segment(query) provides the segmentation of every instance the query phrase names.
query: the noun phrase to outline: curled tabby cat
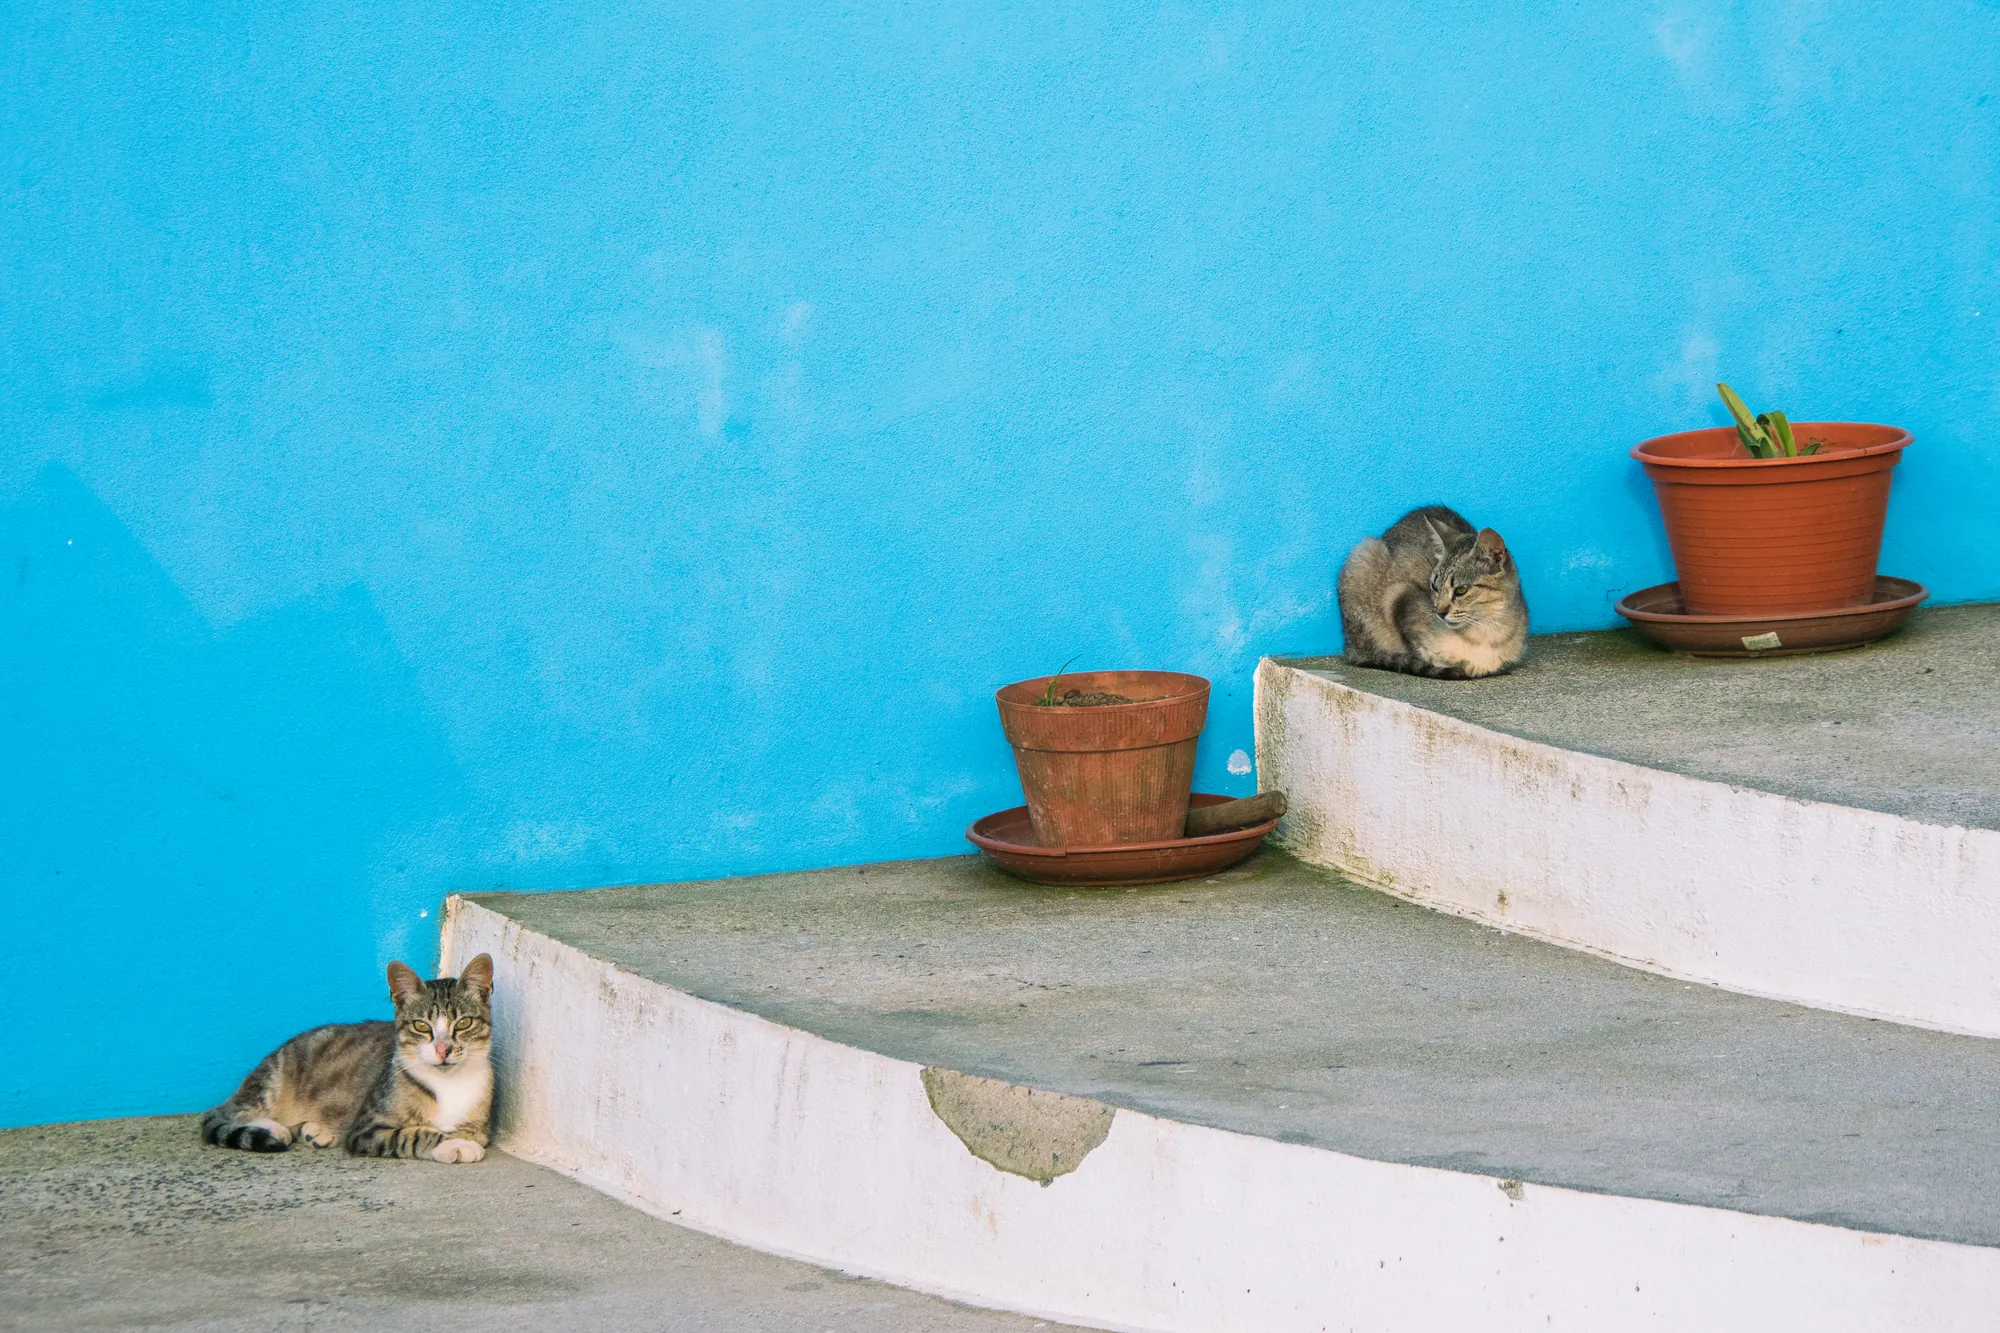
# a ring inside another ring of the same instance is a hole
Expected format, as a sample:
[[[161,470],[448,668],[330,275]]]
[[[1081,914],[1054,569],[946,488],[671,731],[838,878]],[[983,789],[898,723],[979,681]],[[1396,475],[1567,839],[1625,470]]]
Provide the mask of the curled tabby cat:
[[[1455,511],[1443,506],[1425,506],[1404,515],[1381,536],[1360,541],[1342,566],[1337,584],[1348,661],[1356,665],[1442,678],[1467,679],[1500,674],[1518,664],[1525,652],[1529,616],[1517,569],[1502,537],[1491,529],[1477,530]]]
[[[492,962],[485,953],[466,964],[458,977],[424,981],[400,961],[388,965],[388,982],[395,1005],[395,1020],[328,1025],[294,1036],[259,1063],[229,1100],[207,1112],[201,1125],[205,1142],[257,1152],[283,1152],[297,1139],[321,1148],[341,1143],[351,1155],[428,1159],[449,1163],[481,1160],[488,1142],[493,1079],[490,1065]]]

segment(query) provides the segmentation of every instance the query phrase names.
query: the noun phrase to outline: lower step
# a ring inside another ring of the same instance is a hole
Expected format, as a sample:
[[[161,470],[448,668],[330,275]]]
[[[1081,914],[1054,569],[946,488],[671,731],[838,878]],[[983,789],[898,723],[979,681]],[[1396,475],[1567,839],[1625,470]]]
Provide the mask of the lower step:
[[[656,1214],[757,1248],[981,1305],[1118,1330],[1640,1329],[1785,1330],[1989,1329],[2000,1298],[2000,1250],[1363,1158],[947,1072],[805,1032],[628,971],[474,901],[452,899],[445,927],[444,968],[485,950],[496,958],[502,1146]]]
[[[0,1328],[36,1333],[145,1329],[150,1333],[262,1333],[278,1329],[334,1333],[503,1333],[507,1330],[695,1330],[711,1333],[1053,1333],[1045,1321],[965,1307],[774,1257],[654,1220],[547,1171],[495,1151],[476,1164],[445,1166],[352,1157],[300,1144],[278,1154],[231,1152],[201,1143],[197,1115],[0,1128]]]

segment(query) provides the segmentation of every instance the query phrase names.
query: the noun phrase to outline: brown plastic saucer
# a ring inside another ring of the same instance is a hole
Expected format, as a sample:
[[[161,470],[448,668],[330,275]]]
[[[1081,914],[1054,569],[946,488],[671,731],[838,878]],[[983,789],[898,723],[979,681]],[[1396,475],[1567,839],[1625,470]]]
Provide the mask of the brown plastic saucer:
[[[1004,870],[1026,880],[1043,885],[1108,887],[1165,883],[1202,877],[1226,868],[1246,858],[1279,823],[1274,819],[1242,829],[1200,837],[1099,847],[1055,848],[1036,846],[1026,805],[988,815],[972,824],[965,835]],[[1190,797],[1193,806],[1217,805],[1233,798],[1197,792]]]
[[[1883,637],[1901,626],[1915,607],[1929,596],[1924,585],[1905,579],[1877,575],[1873,601],[1855,606],[1781,614],[1695,615],[1686,613],[1678,582],[1653,586],[1627,595],[1615,608],[1640,634],[1665,647],[1699,656],[1743,658],[1811,654],[1859,646]]]

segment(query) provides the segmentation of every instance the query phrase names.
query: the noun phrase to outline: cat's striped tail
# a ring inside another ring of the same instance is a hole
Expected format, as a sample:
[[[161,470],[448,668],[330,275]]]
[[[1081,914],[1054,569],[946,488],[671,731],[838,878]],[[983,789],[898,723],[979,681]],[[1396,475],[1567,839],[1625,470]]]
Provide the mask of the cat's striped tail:
[[[201,1128],[203,1141],[221,1147],[264,1153],[284,1152],[290,1148],[293,1136],[289,1128],[270,1118],[243,1116],[233,1103],[225,1103],[204,1114]]]
[[[206,1112],[201,1125],[202,1141],[221,1147],[263,1153],[283,1152],[289,1149],[294,1136],[290,1128],[267,1115],[272,1108],[271,1088],[282,1049],[263,1059],[244,1080],[230,1099]]]

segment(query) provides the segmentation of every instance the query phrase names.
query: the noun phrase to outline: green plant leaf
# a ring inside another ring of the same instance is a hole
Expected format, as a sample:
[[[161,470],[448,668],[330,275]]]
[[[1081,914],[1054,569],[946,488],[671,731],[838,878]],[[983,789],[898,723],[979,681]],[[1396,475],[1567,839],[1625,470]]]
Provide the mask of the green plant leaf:
[[[1764,413],[1757,416],[1757,422],[1769,444],[1769,458],[1780,458],[1794,456],[1786,434],[1781,432],[1779,426],[1783,419],[1782,413]]]
[[[1066,670],[1068,666],[1076,660],[1075,654],[1070,659],[1066,660],[1055,674],[1051,678],[1042,698],[1037,701],[1039,706],[1055,706],[1056,701],[1055,688],[1057,683]]]
[[[1753,417],[1741,398],[1725,383],[1717,383],[1718,392],[1735,421],[1740,439],[1754,458],[1769,458],[1774,456],[1774,447],[1757,419]]]
[[[1761,434],[1756,425],[1754,418],[1741,398],[1725,383],[1718,383],[1717,388],[1720,396],[1740,429],[1754,435]]]
[[[1772,411],[1759,420],[1765,420],[1775,440],[1786,457],[1798,457],[1798,449],[1788,420],[1785,414],[1779,411]]]
[[[1812,441],[1801,448],[1799,452],[1799,456],[1808,456],[1819,452],[1824,445],[1824,441]]]

